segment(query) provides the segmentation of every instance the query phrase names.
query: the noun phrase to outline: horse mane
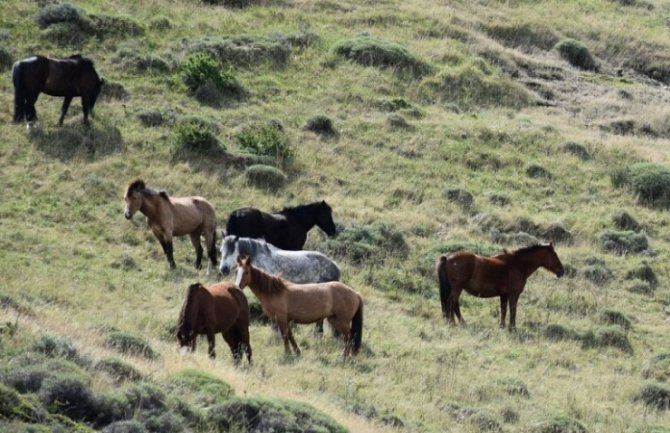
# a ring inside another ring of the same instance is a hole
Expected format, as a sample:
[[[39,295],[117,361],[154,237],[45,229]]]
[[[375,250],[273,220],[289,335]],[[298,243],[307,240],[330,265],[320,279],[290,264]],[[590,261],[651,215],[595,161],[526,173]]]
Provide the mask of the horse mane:
[[[309,216],[319,212],[325,211],[332,212],[332,210],[328,204],[324,201],[319,201],[292,207],[285,207],[278,213],[283,214],[291,214],[296,218],[302,221],[306,220],[310,221]]]
[[[203,287],[200,283],[196,283],[188,286],[186,297],[182,306],[179,317],[178,322],[177,329],[178,335],[189,335],[191,330],[193,326],[190,322],[186,316],[186,314],[191,303],[195,292]]]
[[[536,244],[520,248],[508,254],[517,255],[522,255],[536,252],[536,250],[544,248],[548,248],[549,244]]]
[[[237,239],[239,251],[239,253],[244,255],[255,256],[257,252],[261,249],[270,252],[270,246],[272,244],[268,244],[265,240],[260,239],[256,239],[245,237],[241,237]]]
[[[78,62],[79,63],[94,67],[94,62],[91,58],[85,57],[78,53],[77,53],[67,57],[67,59],[77,60]]]
[[[257,284],[257,289],[264,294],[271,296],[277,295],[287,290],[286,285],[287,281],[280,277],[272,275],[252,266],[251,268],[252,278]]]
[[[151,196],[155,196],[157,195],[169,201],[169,197],[166,191],[162,190],[158,190],[146,187],[145,182],[141,179],[137,179],[132,182],[129,185],[126,192],[126,196],[135,191],[138,191]]]

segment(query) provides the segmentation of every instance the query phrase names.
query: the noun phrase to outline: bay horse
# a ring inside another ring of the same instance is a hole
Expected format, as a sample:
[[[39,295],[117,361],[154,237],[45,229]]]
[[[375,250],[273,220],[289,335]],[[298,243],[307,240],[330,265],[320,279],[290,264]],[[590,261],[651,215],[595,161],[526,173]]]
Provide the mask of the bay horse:
[[[169,197],[166,192],[147,188],[143,180],[137,179],[128,185],[124,198],[125,203],[124,214],[126,219],[131,219],[138,210],[145,215],[147,223],[162,247],[171,269],[177,268],[173,256],[173,237],[188,235],[196,251],[195,267],[200,270],[203,253],[200,237],[204,236],[210,262],[210,266],[216,268],[217,264],[216,239],[216,218],[213,206],[205,199],[199,196],[181,197]]]
[[[244,350],[250,365],[252,352],[249,340],[249,310],[247,300],[242,291],[231,282],[221,282],[208,287],[196,283],[189,286],[180,313],[177,329],[177,337],[181,348],[186,347],[191,351],[195,351],[197,335],[207,335],[209,357],[215,359],[215,334],[220,332],[230,348],[235,363],[239,364]]]
[[[236,285],[242,289],[248,286],[259,300],[265,315],[277,323],[282,336],[286,355],[291,355],[291,346],[296,356],[301,353],[289,326],[289,322],[302,323],[312,323],[325,318],[343,337],[345,341],[343,356],[356,355],[361,348],[363,319],[363,300],[359,293],[350,287],[338,281],[321,283],[297,284],[269,274],[253,266],[252,259],[247,256],[239,256],[237,260],[238,266],[236,280]]]
[[[14,105],[14,122],[18,123],[24,120],[31,122],[37,120],[35,104],[41,92],[51,96],[64,97],[58,125],[62,126],[65,115],[73,98],[80,96],[82,101],[84,124],[88,126],[88,116],[93,114],[93,109],[104,82],[98,75],[91,59],[76,54],[65,58],[51,58],[43,56],[34,56],[15,62],[12,69],[12,78],[15,92]]]
[[[236,263],[238,256],[243,255],[250,257],[258,268],[270,274],[277,274],[293,283],[316,283],[340,280],[341,274],[339,266],[332,260],[320,252],[314,251],[300,251],[282,250],[263,240],[231,235],[224,237],[220,248],[221,259],[219,270],[221,274],[227,275]],[[316,326],[317,333],[323,333],[323,320],[318,320]]]
[[[510,316],[510,321],[509,325],[511,329],[516,327],[516,314],[517,302],[525,286],[527,280],[540,266],[554,273],[559,279],[564,273],[564,268],[553,247],[553,243],[523,247],[511,253],[505,250],[503,254],[490,257],[479,256],[470,252],[461,251],[439,257],[436,264],[436,270],[439,283],[441,303],[443,316],[448,320],[449,324],[454,325],[456,315],[461,323],[466,324],[460,312],[459,297],[463,289],[472,295],[486,298],[500,296],[500,326],[504,328],[507,307],[509,302]]]
[[[332,217],[332,208],[324,201],[320,201],[288,208],[276,213],[267,213],[251,207],[241,208],[234,211],[229,216],[226,229],[226,235],[235,235],[240,237],[261,238],[282,250],[301,250],[305,243],[308,231],[316,225],[328,235],[332,237],[338,233]]]

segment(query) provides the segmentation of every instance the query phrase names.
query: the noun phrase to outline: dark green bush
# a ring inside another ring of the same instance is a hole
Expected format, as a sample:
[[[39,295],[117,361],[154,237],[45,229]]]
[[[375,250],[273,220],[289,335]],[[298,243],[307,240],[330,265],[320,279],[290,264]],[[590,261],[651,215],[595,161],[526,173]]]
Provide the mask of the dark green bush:
[[[13,389],[1,384],[0,385],[0,419],[20,419],[18,420],[37,422],[41,421],[46,417],[42,410],[31,403],[17,392]]]
[[[142,423],[134,420],[125,420],[121,421],[118,421],[111,423],[101,430],[102,433],[149,433]]]
[[[621,255],[633,253],[640,253],[646,251],[649,247],[647,238],[644,233],[638,233],[630,231],[606,231],[601,234],[600,239],[601,244],[604,250]]]
[[[540,421],[530,426],[529,431],[531,433],[588,433],[588,431],[584,425],[575,419],[565,416],[559,416],[553,417]]]
[[[365,66],[372,66],[384,68],[392,68],[395,70],[408,73],[416,77],[420,77],[426,75],[431,71],[431,67],[425,62],[410,54],[407,49],[393,42],[384,41],[369,37],[363,36],[341,41],[334,45],[333,49],[334,53],[344,58],[355,62]]]
[[[387,116],[386,122],[391,128],[396,129],[413,129],[413,126],[401,115],[396,113],[392,113]]]
[[[249,166],[245,170],[245,176],[249,184],[258,188],[274,190],[280,189],[282,187],[287,183],[288,179],[284,172],[273,166],[258,164]]]
[[[582,42],[572,39],[564,39],[556,44],[555,49],[559,52],[560,56],[572,65],[581,69],[595,71],[598,69],[595,61],[588,49]]]
[[[510,204],[511,204],[511,199],[506,194],[493,192],[488,194],[488,199],[490,203],[500,206],[506,206]]]
[[[592,157],[586,147],[580,144],[573,142],[565,142],[560,145],[560,149],[577,157],[585,161],[591,159]]]
[[[449,201],[456,203],[463,208],[467,210],[471,208],[474,202],[474,197],[472,193],[463,189],[459,188],[448,188],[444,190],[444,194]]]
[[[153,109],[145,109],[137,113],[136,116],[144,126],[149,127],[157,127],[162,125],[165,123],[165,119],[160,111]]]
[[[95,35],[101,38],[112,36],[124,36],[122,37],[140,36],[144,34],[144,28],[133,20],[127,17],[104,15],[88,15],[88,19],[95,30]]]
[[[42,384],[39,394],[40,400],[46,405],[50,412],[60,413],[76,421],[93,422],[97,420],[98,414],[98,406],[97,401],[88,384],[78,377],[66,375],[60,375],[46,378]]]
[[[632,324],[629,318],[623,313],[619,311],[610,309],[605,309],[600,314],[599,321],[607,325],[617,325],[622,327],[623,329],[628,330],[631,328]]]
[[[608,326],[610,327],[599,328],[594,332],[596,333],[588,332],[581,336],[582,346],[586,348],[595,347],[603,348],[610,347],[616,348],[627,353],[632,353],[633,349],[625,333],[617,326]]]
[[[32,351],[43,354],[49,357],[60,357],[74,362],[81,365],[86,362],[79,354],[78,350],[70,340],[64,337],[47,335],[43,335],[34,342],[31,347]]]
[[[642,227],[630,214],[624,211],[618,211],[612,216],[612,220],[617,228],[620,230],[637,232],[641,231]]]
[[[224,65],[231,67],[242,67],[249,68],[264,64],[279,68],[284,67],[289,62],[292,51],[286,41],[279,41],[268,38],[244,35],[217,38],[209,37],[191,42],[188,49],[190,53],[206,53],[212,56]]]
[[[630,180],[632,189],[638,196],[640,202],[646,205],[655,207],[666,208],[670,206],[670,169],[662,165],[651,163],[640,163],[630,166]]]
[[[575,331],[558,324],[552,324],[546,326],[543,332],[544,336],[548,339],[552,341],[579,340],[579,334]]]
[[[129,381],[138,381],[143,379],[143,374],[132,366],[116,358],[109,358],[98,361],[95,365],[94,368],[105,373],[116,381],[118,382]]]
[[[636,400],[641,401],[645,404],[657,410],[670,410],[670,386],[663,383],[656,383],[654,384],[648,384],[644,386],[635,398]]]
[[[221,403],[234,395],[233,388],[225,382],[210,374],[198,370],[188,369],[179,372],[171,376],[168,380],[167,388],[169,392],[187,399],[197,406],[209,407],[217,403]]]
[[[54,24],[61,23],[70,23],[78,25],[81,23],[84,18],[85,13],[76,8],[68,3],[64,3],[62,4],[50,5],[39,11],[35,18],[38,25],[42,30]]]
[[[172,130],[172,152],[173,158],[179,158],[193,156],[220,156],[220,154],[225,153],[225,149],[216,137],[210,126],[206,124],[193,121],[185,120],[177,123]]]
[[[100,95],[100,100],[127,100],[129,96],[128,92],[125,88],[122,83],[109,80],[105,79],[104,85],[102,87]]]
[[[158,355],[144,338],[129,333],[118,331],[114,331],[108,335],[105,341],[105,345],[122,353],[135,356],[141,356],[148,359],[156,359]]]
[[[526,167],[526,173],[528,177],[533,178],[538,178],[551,179],[552,177],[551,173],[547,169],[540,165],[536,164],[531,164]]]
[[[327,136],[331,136],[336,135],[332,120],[328,117],[324,115],[316,115],[307,119],[304,129],[315,133],[320,135]]]
[[[625,280],[641,280],[647,282],[651,287],[655,289],[658,285],[658,280],[655,273],[649,264],[645,262],[642,262],[639,267],[630,270],[626,273]]]
[[[220,431],[271,432],[294,433],[312,432],[327,433],[348,433],[348,430],[340,425],[328,416],[319,412],[313,408],[304,404],[290,401],[249,398],[236,398],[222,404],[213,407],[208,411],[207,418],[208,423],[212,425]]]
[[[263,156],[272,158],[276,166],[281,166],[288,162],[293,158],[295,151],[281,125],[275,122],[271,122],[268,124],[259,124],[247,126],[236,135],[236,139],[241,149],[254,155]]]
[[[331,254],[342,258],[346,258],[357,264],[364,263],[377,264],[390,257],[406,258],[409,252],[409,248],[401,231],[394,225],[384,222],[375,222],[368,225],[357,225],[347,228],[339,234],[337,238],[327,240],[324,248]]]
[[[582,268],[581,272],[584,277],[595,284],[598,285],[609,282],[613,277],[613,273],[610,269],[603,265],[597,264],[592,265],[588,265]]]
[[[223,69],[218,61],[209,54],[201,52],[197,52],[188,57],[181,66],[182,78],[189,90],[197,97],[199,101],[213,105],[229,99],[236,100],[242,99],[246,93],[243,87],[239,81],[231,71]]]

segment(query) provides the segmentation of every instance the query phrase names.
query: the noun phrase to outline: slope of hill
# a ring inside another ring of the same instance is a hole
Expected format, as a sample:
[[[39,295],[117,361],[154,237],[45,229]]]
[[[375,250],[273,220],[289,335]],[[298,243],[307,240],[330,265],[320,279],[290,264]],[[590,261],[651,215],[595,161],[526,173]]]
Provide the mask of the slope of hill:
[[[0,411],[0,422],[23,432],[29,422],[67,422],[39,411],[56,412],[46,390],[20,388],[10,378],[44,368],[77,376],[100,401],[134,401],[129,395],[176,393],[169,385],[187,369],[231,385],[239,399],[304,403],[330,415],[319,428],[337,432],[337,422],[353,432],[529,431],[662,432],[669,426],[670,325],[668,175],[670,51],[670,2],[664,0],[512,1],[357,1],[303,0],[203,2],[180,0],[58,2],[5,0],[0,17],[0,324],[2,401],[13,401],[22,411]],[[298,325],[295,332],[304,354],[298,359],[285,359],[280,339],[264,324],[254,323],[250,332],[255,361],[253,368],[235,368],[221,339],[217,340],[217,360],[209,361],[202,343],[194,355],[179,355],[173,332],[186,287],[195,281],[214,282],[220,277],[192,269],[193,251],[187,239],[175,242],[176,271],[169,270],[160,247],[140,217],[128,222],[123,217],[122,193],[129,182],[139,177],[174,196],[203,195],[215,205],[221,229],[229,212],[244,205],[269,210],[326,199],[342,232],[335,240],[312,229],[306,247],[326,252],[341,263],[344,280],[365,296],[364,349],[354,361],[341,361],[341,343]],[[490,254],[552,239],[569,275],[559,280],[542,269],[530,278],[520,301],[516,333],[498,329],[498,299],[460,298],[468,327],[448,327],[442,317],[433,264],[440,253],[466,248]],[[92,58],[106,83],[90,129],[83,128],[80,102],[74,101],[63,128],[56,127],[61,99],[41,95],[36,106],[42,126],[32,130],[12,123],[13,97],[11,62],[38,53],[63,57],[77,51]],[[221,401],[200,400],[196,385],[184,392],[186,403],[164,403],[192,431],[228,431],[212,407],[230,403],[230,395],[221,393]],[[112,394],[120,385],[92,367],[112,358],[139,374],[120,381],[143,390]],[[151,347],[154,358],[118,351],[112,336]],[[45,341],[60,347],[61,365],[42,364]],[[160,431],[156,419],[138,415],[132,431]],[[91,427],[104,428],[103,421],[60,412]],[[200,66],[210,81],[183,80]],[[208,69],[192,57],[204,51],[211,60]],[[72,366],[72,352],[89,361]],[[187,417],[187,402],[197,416]]]

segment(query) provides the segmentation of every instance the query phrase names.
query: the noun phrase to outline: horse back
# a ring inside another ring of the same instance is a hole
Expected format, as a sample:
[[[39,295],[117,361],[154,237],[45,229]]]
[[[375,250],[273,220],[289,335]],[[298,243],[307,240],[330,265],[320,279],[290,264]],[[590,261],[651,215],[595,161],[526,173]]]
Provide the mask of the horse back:
[[[181,236],[192,233],[201,227],[203,231],[208,228],[212,231],[216,226],[216,220],[214,208],[208,201],[201,197],[196,196],[192,197],[170,197],[163,205],[165,208],[162,213],[165,218],[172,218],[173,234],[176,236]],[[165,205],[169,202],[169,210]]]
[[[248,207],[235,210],[229,216],[226,228],[226,235],[234,235],[240,237],[247,237],[257,239],[264,237],[263,224],[263,212],[255,208]]]
[[[498,256],[492,257],[481,256],[467,252],[458,252],[448,256],[445,263],[446,272],[452,286],[460,286],[473,295],[482,297],[499,296],[501,291],[505,291],[508,281],[508,264]]]
[[[34,94],[39,93],[43,88],[49,75],[49,59],[43,56],[33,56],[31,57],[17,61],[13,66],[12,70],[14,85],[17,86],[17,84],[23,86],[29,93]]]
[[[211,295],[211,310],[210,314],[212,322],[216,324],[215,328],[219,331],[223,331],[229,328],[235,323],[244,310],[248,312],[248,306],[246,303],[246,297],[243,302],[239,296],[240,295],[244,296],[234,283],[225,281],[206,287]]]

